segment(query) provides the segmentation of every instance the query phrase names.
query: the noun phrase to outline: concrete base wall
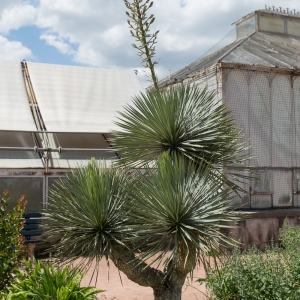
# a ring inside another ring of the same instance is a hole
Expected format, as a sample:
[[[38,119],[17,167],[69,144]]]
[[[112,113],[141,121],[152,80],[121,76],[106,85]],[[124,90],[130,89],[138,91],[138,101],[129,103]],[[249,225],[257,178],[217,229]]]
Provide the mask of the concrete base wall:
[[[244,220],[240,222],[235,223],[233,228],[227,230],[226,234],[232,238],[236,240],[240,241],[240,248],[245,249],[252,246],[255,246],[263,250],[266,246],[271,244],[272,242],[277,243],[279,242],[279,229],[283,228],[285,219],[288,219],[289,223],[297,227],[300,223],[300,209],[278,209],[276,210],[254,211],[243,211]]]

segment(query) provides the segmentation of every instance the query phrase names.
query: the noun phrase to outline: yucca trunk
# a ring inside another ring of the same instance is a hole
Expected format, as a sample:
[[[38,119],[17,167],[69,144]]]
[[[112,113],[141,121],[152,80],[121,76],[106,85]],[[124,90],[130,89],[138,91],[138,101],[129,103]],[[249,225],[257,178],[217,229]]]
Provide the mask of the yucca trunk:
[[[140,262],[133,252],[128,252],[124,247],[120,246],[119,247],[115,247],[115,251],[112,252],[111,258],[116,267],[121,271],[131,280],[139,285],[152,288],[154,293],[154,300],[181,300],[182,288],[184,284],[187,274],[194,269],[195,265],[193,264],[193,260],[188,260],[186,264],[180,264],[178,268],[167,278],[165,278],[166,274],[160,270],[148,266],[145,262],[141,261]],[[136,263],[138,261],[138,266]]]
[[[154,300],[180,300],[182,299],[181,294],[182,296],[182,288],[184,284],[186,276],[187,275],[183,275],[173,274],[172,279],[168,280],[163,284],[162,284],[158,287],[153,288],[154,292]]]

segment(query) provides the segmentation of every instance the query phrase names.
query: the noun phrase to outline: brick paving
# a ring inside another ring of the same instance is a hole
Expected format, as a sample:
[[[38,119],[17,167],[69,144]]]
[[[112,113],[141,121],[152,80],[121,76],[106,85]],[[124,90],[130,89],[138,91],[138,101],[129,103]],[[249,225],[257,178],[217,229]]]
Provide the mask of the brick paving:
[[[104,299],[111,300],[154,300],[152,289],[148,287],[144,287],[137,284],[128,279],[124,273],[118,271],[118,270],[111,261],[110,266],[108,279],[108,268],[105,260],[101,260],[97,283],[97,288],[105,290],[105,292],[98,295],[98,298],[104,300]],[[190,280],[186,280],[186,284],[183,288],[182,300],[203,300],[207,298],[199,291],[205,292],[205,286],[200,286],[198,282],[194,282],[198,278],[203,278],[205,273],[202,267],[198,267],[194,273],[194,281],[190,284],[196,288],[188,286]],[[92,268],[91,268],[82,282],[82,286],[88,286],[93,272]],[[90,285],[95,285],[94,279]],[[122,279],[122,283],[121,284],[120,275]],[[197,288],[198,290],[194,289]]]

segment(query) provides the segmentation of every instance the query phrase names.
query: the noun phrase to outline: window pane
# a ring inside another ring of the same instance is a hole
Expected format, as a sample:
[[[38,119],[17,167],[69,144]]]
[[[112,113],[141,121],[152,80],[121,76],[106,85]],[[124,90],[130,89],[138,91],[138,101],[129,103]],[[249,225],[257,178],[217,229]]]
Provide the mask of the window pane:
[[[25,194],[28,201],[26,212],[40,212],[43,207],[43,187],[44,177],[0,177],[0,191],[7,190],[9,191],[10,197],[9,210],[15,205],[22,194]]]

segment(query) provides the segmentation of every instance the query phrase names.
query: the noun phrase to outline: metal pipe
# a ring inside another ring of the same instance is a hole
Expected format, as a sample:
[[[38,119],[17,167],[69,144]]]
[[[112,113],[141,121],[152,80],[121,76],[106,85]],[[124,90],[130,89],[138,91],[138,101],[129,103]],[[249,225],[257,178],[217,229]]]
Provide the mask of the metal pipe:
[[[112,134],[112,132],[106,132],[108,131],[102,132],[85,132],[75,131],[71,132],[65,131],[58,131],[40,130],[33,130],[35,131],[29,130],[2,130],[0,131],[9,132],[13,132],[30,133],[43,133],[47,134],[48,133],[65,134],[93,134],[97,135],[108,134]]]
[[[115,151],[114,149],[108,148],[61,148],[63,147],[55,148],[48,148],[30,147],[0,147],[0,152],[1,150],[6,151],[32,151],[36,153],[37,152],[45,151],[52,152],[59,152],[59,153],[63,152],[82,151]]]
[[[61,152],[64,151],[115,151],[114,149],[108,148],[58,148]]]
[[[62,131],[51,131],[47,130],[41,131],[42,130],[37,130],[32,132],[37,133],[48,133],[65,134],[99,134],[97,135],[104,134],[110,134],[111,132],[87,132],[73,131],[71,132],[65,131],[66,132]],[[27,132],[29,131],[25,131],[23,132]]]
[[[43,157],[45,161],[45,175],[49,173],[49,159],[47,151],[43,156]]]
[[[255,172],[256,171],[273,170],[291,171],[296,170],[300,170],[300,167],[268,167],[264,166],[260,167],[250,167],[246,168],[240,167],[236,167],[226,166],[226,169],[230,170],[243,171]]]

